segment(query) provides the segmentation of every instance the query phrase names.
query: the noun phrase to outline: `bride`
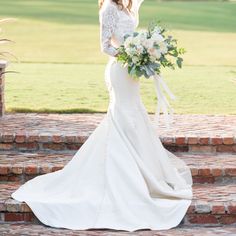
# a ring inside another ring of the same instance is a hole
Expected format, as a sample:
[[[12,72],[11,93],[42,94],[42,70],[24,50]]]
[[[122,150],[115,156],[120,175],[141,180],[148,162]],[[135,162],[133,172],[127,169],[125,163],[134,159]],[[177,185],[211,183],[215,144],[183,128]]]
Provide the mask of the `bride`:
[[[125,2],[120,0],[106,0],[100,2],[100,9],[99,13],[102,51],[108,54],[110,58],[105,70],[105,79],[110,98],[109,106],[106,114],[100,124],[64,168],[55,172],[35,177],[18,188],[11,196],[16,200],[26,202],[38,219],[47,226],[81,230],[99,228],[133,231],[140,229],[162,230],[177,226],[183,218],[191,203],[192,195],[192,179],[189,167],[172,153],[165,149],[156,133],[140,97],[140,86],[139,81],[132,79],[127,72],[127,68],[122,67],[120,63],[116,61],[117,48],[123,41],[123,36],[134,31],[138,24],[138,10],[143,0],[130,0]]]

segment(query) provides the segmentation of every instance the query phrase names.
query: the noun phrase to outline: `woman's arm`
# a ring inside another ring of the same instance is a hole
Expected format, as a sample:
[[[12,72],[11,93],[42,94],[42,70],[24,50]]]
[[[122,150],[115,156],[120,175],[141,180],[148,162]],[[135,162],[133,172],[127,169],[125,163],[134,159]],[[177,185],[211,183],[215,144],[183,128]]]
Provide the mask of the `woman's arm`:
[[[116,8],[113,6],[108,6],[106,9],[102,10],[102,11],[99,16],[100,18],[100,39],[101,51],[111,56],[116,56],[118,52],[118,50],[114,47],[111,45],[111,41],[112,35],[114,32],[115,31],[118,20],[118,16]]]
[[[136,15],[137,14],[138,16],[138,12],[140,7],[144,0],[133,0],[133,2],[132,7]]]
[[[138,11],[140,7],[144,0],[137,0],[138,7]]]

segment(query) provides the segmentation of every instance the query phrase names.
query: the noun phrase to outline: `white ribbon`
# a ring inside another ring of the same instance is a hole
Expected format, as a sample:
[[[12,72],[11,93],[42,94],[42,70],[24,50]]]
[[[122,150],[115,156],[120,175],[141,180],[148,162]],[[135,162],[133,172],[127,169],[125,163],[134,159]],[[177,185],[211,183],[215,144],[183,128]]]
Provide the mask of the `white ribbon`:
[[[162,110],[164,115],[164,119],[166,124],[167,129],[171,128],[170,127],[170,123],[174,122],[173,121],[173,114],[174,112],[170,105],[161,88],[162,87],[164,91],[168,94],[171,99],[175,100],[176,98],[174,94],[172,93],[163,79],[161,75],[155,74],[153,77],[155,85],[158,102],[157,104],[155,116],[155,121],[158,127],[159,123],[159,121],[161,110]]]

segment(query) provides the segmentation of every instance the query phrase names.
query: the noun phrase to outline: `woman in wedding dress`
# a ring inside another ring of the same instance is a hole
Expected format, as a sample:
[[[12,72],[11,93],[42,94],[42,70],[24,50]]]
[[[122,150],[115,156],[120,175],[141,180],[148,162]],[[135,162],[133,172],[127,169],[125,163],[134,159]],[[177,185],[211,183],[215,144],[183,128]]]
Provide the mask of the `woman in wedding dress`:
[[[140,86],[139,81],[133,79],[128,75],[126,67],[122,67],[120,63],[116,61],[117,48],[123,41],[123,36],[128,33],[132,33],[138,25],[138,11],[143,0],[131,0],[123,3],[119,0],[106,0],[101,2],[101,7],[99,13],[102,51],[109,55],[109,61],[105,70],[105,81],[109,92],[110,100],[107,112],[100,124],[64,168],[55,172],[35,177],[18,188],[12,195],[13,199],[26,202],[40,221],[49,226],[81,230],[99,228],[133,231],[140,229],[162,230],[177,226],[181,221],[191,203],[192,195],[192,179],[189,167],[172,153],[164,148],[154,128],[140,97]]]

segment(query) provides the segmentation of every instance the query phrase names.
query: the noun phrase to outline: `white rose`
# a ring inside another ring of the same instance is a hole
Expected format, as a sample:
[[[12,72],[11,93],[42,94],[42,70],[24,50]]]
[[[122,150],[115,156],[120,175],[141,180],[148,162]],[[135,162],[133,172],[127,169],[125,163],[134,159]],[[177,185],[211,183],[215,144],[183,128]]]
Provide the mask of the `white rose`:
[[[136,64],[139,60],[140,59],[136,56],[133,56],[132,58],[132,62]]]
[[[160,51],[162,54],[166,54],[168,51],[168,50],[167,46],[165,42],[161,42],[159,43]]]
[[[154,33],[151,38],[154,39],[152,40],[156,42],[154,43],[159,43],[164,41],[164,40],[163,36],[157,33]]]
[[[130,46],[132,39],[132,37],[128,37],[128,39],[127,37],[124,43],[124,45],[126,48]]]
[[[160,60],[161,54],[160,50],[156,49],[154,51],[154,55],[158,60],[159,58]]]
[[[136,53],[136,49],[133,47],[129,47],[125,49],[126,53],[130,56],[132,56]]]
[[[151,39],[147,39],[141,44],[147,49],[153,48],[154,43],[153,39],[149,38]]]
[[[146,32],[143,32],[139,33],[138,37],[141,44],[146,40],[147,40],[147,33]]]
[[[154,30],[154,32],[159,34],[161,31],[160,27],[156,26],[155,25],[153,32]]]
[[[150,48],[149,50],[148,48],[148,52],[150,56],[151,57],[155,57],[153,58],[159,59],[161,57],[161,53],[160,50],[159,50],[155,48]]]
[[[142,54],[144,50],[144,49],[142,45],[138,45],[136,48],[137,52],[137,54]]]
[[[140,45],[141,43],[139,37],[134,37],[132,40],[132,44],[136,45]]]

